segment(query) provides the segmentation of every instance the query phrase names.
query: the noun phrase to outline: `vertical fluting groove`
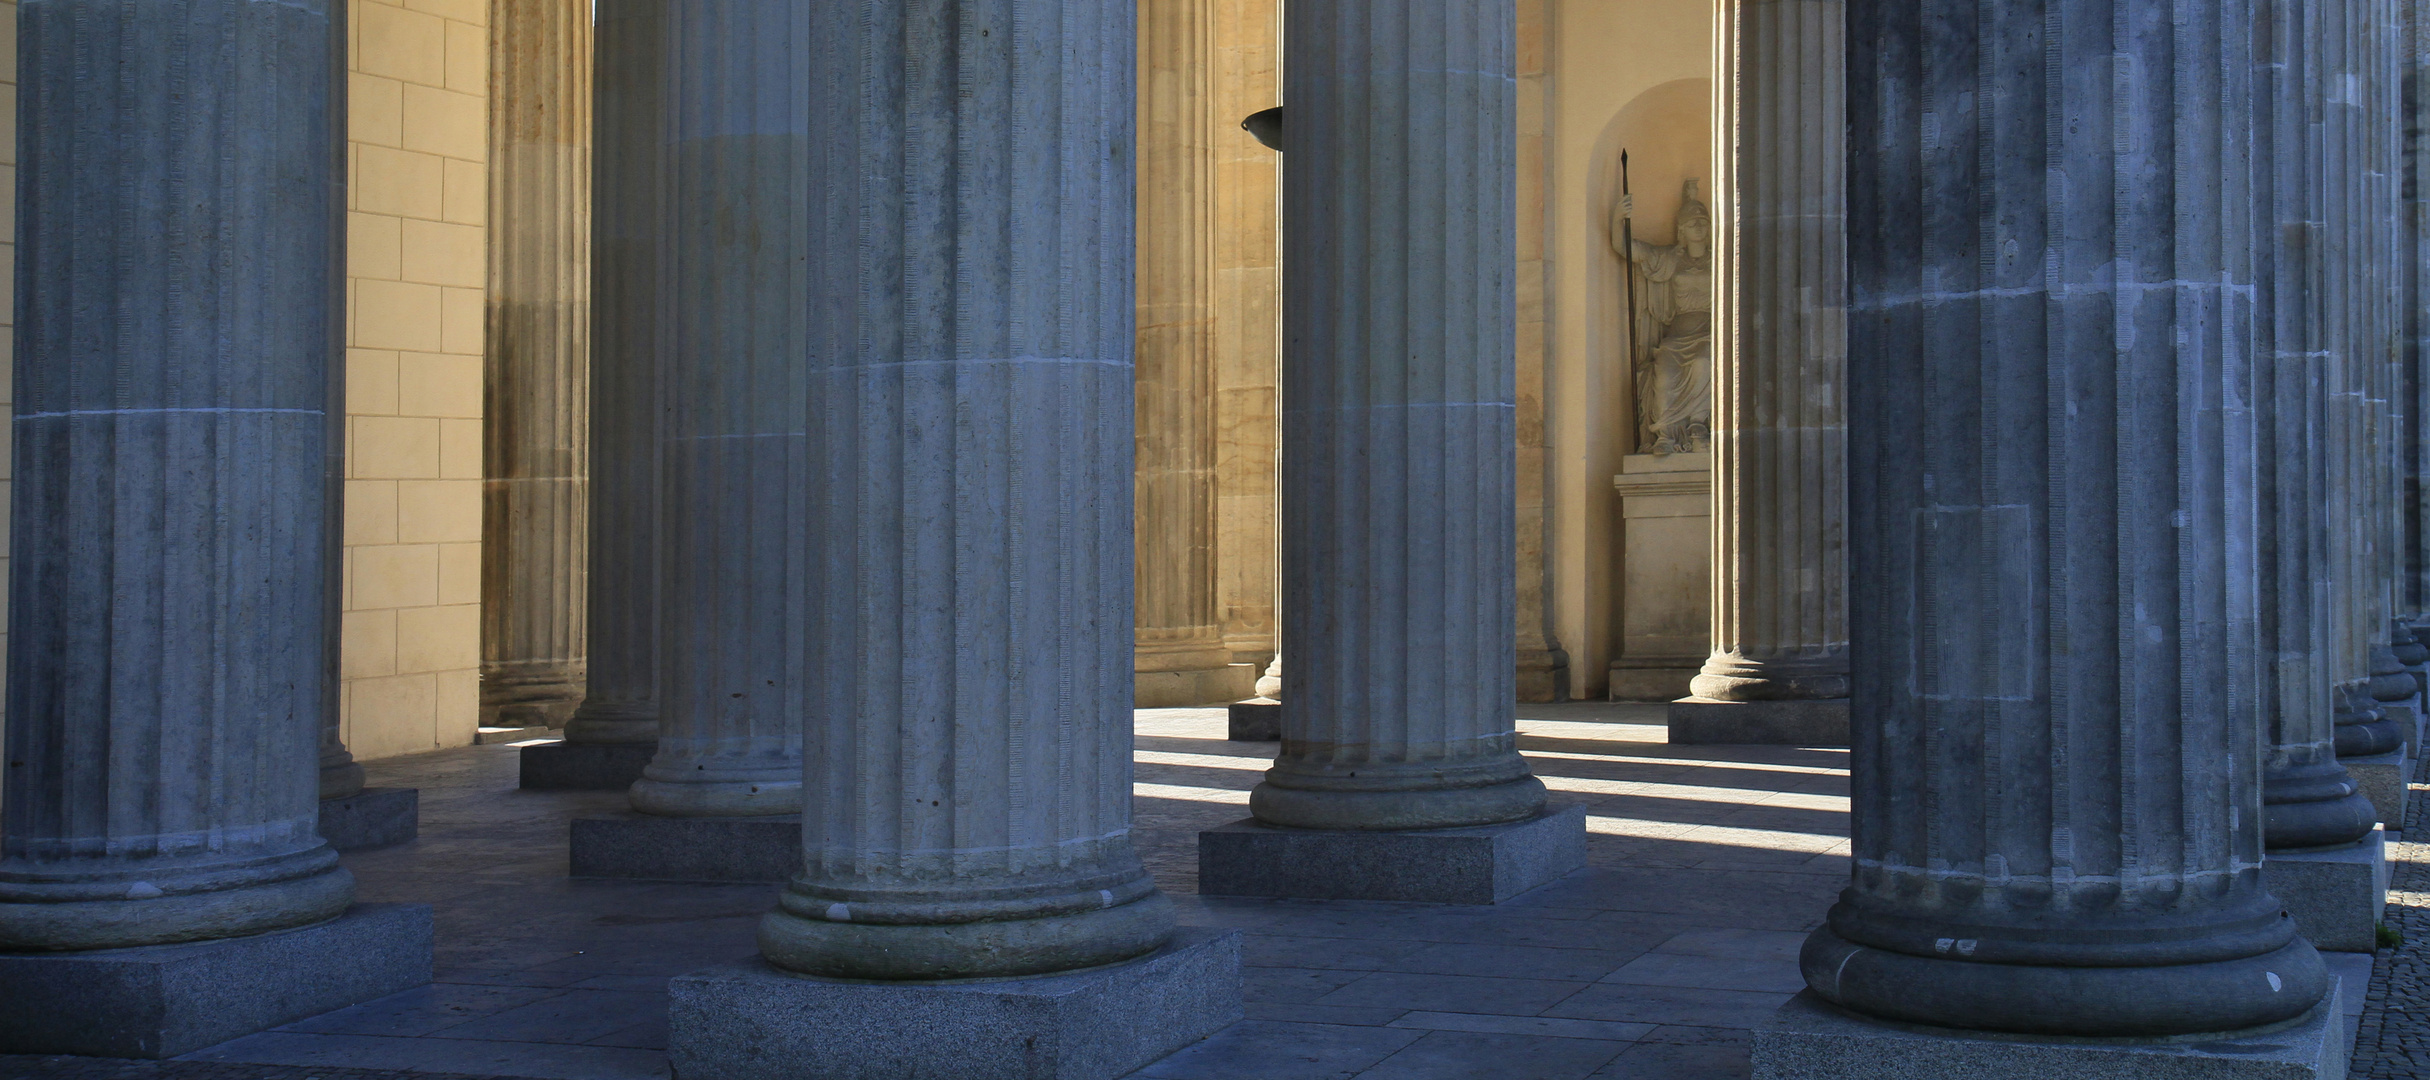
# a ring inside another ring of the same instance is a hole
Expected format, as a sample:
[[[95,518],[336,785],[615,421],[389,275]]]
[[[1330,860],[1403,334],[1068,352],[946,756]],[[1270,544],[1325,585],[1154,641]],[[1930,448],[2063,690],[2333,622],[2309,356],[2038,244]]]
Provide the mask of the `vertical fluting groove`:
[[[805,442],[788,479],[818,511],[771,538],[805,560],[790,603],[808,614],[800,637],[766,653],[770,672],[803,690],[804,867],[762,928],[762,954],[791,970],[880,978],[1020,974],[1101,963],[1153,949],[1169,934],[1172,913],[1130,848],[1128,799],[1132,624],[1134,42],[1128,4],[1113,0],[919,0],[807,7],[778,35],[764,25],[737,29],[774,45],[719,65],[733,79],[824,104],[769,118],[759,137],[797,147],[778,183],[804,215],[765,246],[801,278],[727,320],[767,325],[808,312],[770,356],[803,373],[804,386],[778,405]],[[698,380],[734,379],[734,362],[699,361]],[[684,10],[749,9],[739,0],[677,0]]]
[[[1286,633],[1295,657],[1282,754],[1252,797],[1252,811],[1268,823],[1339,828],[1414,828],[1513,820],[1535,812],[1543,792],[1515,751],[1515,486],[1515,7],[1510,0],[1358,1],[1287,8],[1285,43],[1292,154],[1286,156],[1283,558]]]
[[[1843,698],[1847,695],[1844,445],[1845,291],[1844,151],[1841,125],[1822,122],[1846,96],[1837,0],[1735,0],[1716,8],[1716,48],[1726,64],[1717,110],[1715,177],[1725,241],[1716,253],[1716,403],[1714,442],[1713,652],[1691,686],[1696,696],[1734,700]]]
[[[343,16],[321,3],[98,4],[83,0],[31,0],[20,11],[17,321],[4,833],[0,835],[0,951],[91,949],[244,935],[332,918],[351,900],[352,880],[317,834],[319,772],[332,671],[328,627],[337,505],[336,275],[341,264],[338,102]]]
[[[585,657],[589,431],[592,55],[592,13],[588,0],[490,0],[489,278],[486,317],[481,649],[482,720],[491,725],[565,725],[583,699]]]
[[[1214,236],[1211,216],[1214,150],[1210,140],[1214,53],[1209,43],[1216,5],[1210,0],[1150,0],[1139,5],[1137,366],[1137,591],[1136,668],[1140,673],[1218,670],[1228,663],[1216,600],[1215,549]]]
[[[2243,0],[1932,0],[1851,7],[1848,152],[1850,612],[1853,882],[1801,958],[1810,987],[1844,1006],[1879,1016],[1956,1027],[2074,1035],[2146,1035],[2241,1028],[2301,1015],[2326,991],[2325,971],[2260,880],[2259,708],[2253,700],[2257,569],[2251,384],[2256,313],[2252,21]]]
[[[585,690],[581,705],[566,726],[566,740],[581,743],[649,743],[658,737],[660,654],[660,358],[664,344],[657,304],[666,213],[661,197],[666,161],[659,141],[665,120],[666,0],[598,0],[594,29],[593,113],[596,119],[591,178],[591,289],[587,409],[588,514],[584,527]]]

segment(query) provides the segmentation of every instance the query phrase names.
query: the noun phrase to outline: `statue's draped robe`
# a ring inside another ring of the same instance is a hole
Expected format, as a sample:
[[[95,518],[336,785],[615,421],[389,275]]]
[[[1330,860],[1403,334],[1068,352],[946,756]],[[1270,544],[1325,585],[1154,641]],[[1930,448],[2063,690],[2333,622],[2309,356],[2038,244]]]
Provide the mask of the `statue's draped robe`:
[[[1658,246],[1636,240],[1631,272],[1639,275],[1636,292],[1644,305],[1633,321],[1631,338],[1636,377],[1639,448],[1648,453],[1694,452],[1708,449],[1712,399],[1712,276],[1710,256],[1691,262],[1684,245]]]

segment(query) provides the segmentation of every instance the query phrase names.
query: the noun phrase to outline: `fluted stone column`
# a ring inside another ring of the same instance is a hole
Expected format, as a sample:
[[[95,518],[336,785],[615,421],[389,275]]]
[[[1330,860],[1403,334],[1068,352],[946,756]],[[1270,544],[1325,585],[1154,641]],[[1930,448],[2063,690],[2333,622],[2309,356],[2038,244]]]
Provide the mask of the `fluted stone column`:
[[[1716,269],[1712,653],[1690,685],[1693,698],[1732,702],[1794,703],[1761,706],[1762,723],[1729,724],[1730,709],[1674,708],[1673,738],[1696,724],[1764,728],[1762,732],[1711,731],[1714,737],[1767,734],[1793,741],[1842,741],[1848,692],[1845,539],[1845,214],[1843,5],[1836,0],[1739,0],[1718,7],[1716,27],[1730,64],[1720,83],[1716,172],[1721,220]]]
[[[332,96],[341,13],[319,0],[264,4],[212,0],[166,5],[33,0],[20,10],[21,149],[5,813],[0,848],[0,952],[91,949],[229,938],[330,920],[348,908],[354,881],[316,830],[327,688],[335,455],[344,410],[332,322],[342,318],[336,151],[342,116]],[[15,990],[0,970],[0,992],[15,1010],[63,1008],[58,991]],[[22,1050],[20,1022],[0,1049]],[[140,1029],[147,1016],[106,1019]]]
[[[1214,149],[1210,139],[1214,64],[1214,0],[1149,0],[1138,5],[1137,370],[1136,672],[1138,705],[1197,705],[1221,698],[1231,654],[1224,644],[1216,592],[1216,474]]]
[[[1545,793],[1515,749],[1514,480],[1515,9],[1511,0],[1347,0],[1286,8],[1285,341],[1283,412],[1283,635],[1292,654],[1291,696],[1282,716],[1283,753],[1251,795],[1252,812],[1263,823],[1312,829],[1416,829],[1512,822],[1538,813]]]
[[[828,553],[802,543],[835,510],[812,494],[805,353],[809,307],[802,302],[811,190],[796,158],[804,149],[801,91],[785,83],[805,60],[781,57],[803,15],[772,22],[747,4],[669,1],[666,10],[660,171],[664,227],[658,277],[659,391],[661,726],[657,753],[630,792],[632,806],[643,813],[679,817],[788,814],[801,810],[803,723],[818,688],[805,679],[800,659],[816,638],[803,605],[810,561]]]
[[[2401,316],[2399,331],[2400,390],[2409,410],[2399,449],[2403,477],[2402,534],[2405,543],[2401,614],[2418,633],[2430,629],[2430,10],[2417,0],[2398,3],[2399,214],[2397,279]]]
[[[565,740],[574,744],[648,744],[657,741],[659,717],[659,356],[659,265],[663,208],[660,193],[665,0],[598,0],[595,26],[594,140],[591,221],[592,293],[589,368],[589,476],[586,593],[588,663],[583,701],[565,727]]]
[[[482,569],[482,721],[486,726],[564,726],[583,697],[589,408],[592,6],[589,0],[490,0],[491,117]]]
[[[2306,41],[2317,5],[2307,0],[2260,0],[2252,7],[2269,51],[2255,56],[2252,195],[2262,239],[2255,247],[2254,366],[2250,395],[2255,482],[2251,515],[2257,526],[2252,702],[2261,712],[2263,743],[2263,842],[2273,853],[2351,843],[2367,835],[2378,817],[2337,758],[2332,708],[2337,703],[2330,549],[2339,528],[2323,498],[2333,476],[2320,322],[2314,317],[2320,264],[2314,209],[2318,133],[2311,122],[2326,86],[2312,78]]]
[[[2327,992],[2326,970],[2262,883],[2258,711],[2239,702],[2255,581],[2250,430],[2237,395],[2250,376],[2256,231],[2250,210],[2251,14],[2247,4],[1931,0],[1852,7],[1849,98],[1851,659],[1853,880],[1801,958],[1812,991],[1860,1014],[1955,1028],[2098,1037],[2232,1031],[2302,1016]],[[1949,1054],[1995,1053],[2019,1076],[2029,1044],[1950,1041]],[[1771,1052],[1758,1036],[1758,1076]]]
[[[678,0],[672,6],[675,246],[669,513],[669,720],[732,701],[767,701],[770,719],[804,726],[803,863],[760,932],[763,957],[789,971],[882,980],[1017,975],[1104,964],[1157,949],[1175,919],[1130,846],[1133,317],[1132,18],[1121,0],[1067,0],[1029,5],[1033,22],[977,0],[806,6],[774,25],[735,0]]]

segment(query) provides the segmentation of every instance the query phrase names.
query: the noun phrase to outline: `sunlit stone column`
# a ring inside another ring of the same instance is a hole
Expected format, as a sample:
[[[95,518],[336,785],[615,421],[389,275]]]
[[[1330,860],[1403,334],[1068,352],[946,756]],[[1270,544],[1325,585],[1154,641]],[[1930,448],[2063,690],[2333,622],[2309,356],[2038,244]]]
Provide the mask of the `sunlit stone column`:
[[[589,418],[592,3],[588,0],[491,0],[489,216],[481,625],[483,725],[563,727],[583,698]]]
[[[2270,51],[2255,57],[2252,193],[2262,241],[2255,246],[2254,369],[2249,393],[2256,473],[2251,516],[2257,525],[2252,704],[2260,710],[2264,745],[2262,788],[2264,842],[2274,852],[2350,843],[2368,835],[2377,816],[2337,758],[2334,722],[2336,660],[2330,559],[2337,529],[2326,500],[2335,463],[2328,434],[2327,364],[2316,339],[2323,328],[2315,317],[2319,252],[2314,211],[2318,133],[2312,124],[2324,86],[2312,77],[2305,41],[2317,5],[2308,0],[2260,0],[2252,7]]]
[[[665,0],[598,0],[595,26],[595,128],[591,220],[592,291],[589,376],[589,485],[586,576],[587,654],[585,697],[564,731],[572,744],[649,744],[658,739],[659,633],[659,313],[657,298],[662,220],[660,186]]]
[[[332,322],[340,319],[337,59],[333,12],[319,0],[264,4],[208,0],[168,5],[29,0],[20,10],[21,154],[4,836],[0,838],[0,953],[102,948],[237,937],[329,920],[348,908],[354,883],[316,829],[327,688],[335,455],[344,406]],[[0,978],[11,1011],[68,1008],[58,987],[34,992]],[[7,1049],[20,1050],[30,1011],[13,1018]],[[86,1018],[140,1028],[149,1017]]]
[[[669,710],[766,697],[804,731],[803,863],[759,937],[766,960],[793,972],[880,979],[1007,976],[1100,965],[1156,950],[1173,931],[1174,914],[1131,848],[1130,833],[1133,552],[1133,49],[1131,6],[1122,0],[1042,0],[1019,9],[975,1],[807,5],[774,25],[731,0],[678,0],[674,27],[678,220],[669,566],[729,565],[670,588]],[[732,657],[709,665],[710,625],[754,628],[713,642]],[[711,233],[731,213],[757,227]],[[713,576],[734,584],[707,604]]]
[[[1729,65],[1717,104],[1716,191],[1721,209],[1716,284],[1712,653],[1690,686],[1693,698],[1732,702],[1824,702],[1762,706],[1766,726],[1788,741],[1842,741],[1848,685],[1845,541],[1845,254],[1843,5],[1835,0],[1740,0],[1719,6],[1716,24]],[[1700,723],[1729,727],[1729,713],[1683,702],[1672,735]]]
[[[1216,454],[1214,150],[1209,140],[1216,54],[1213,45],[1216,0],[1149,0],[1138,5],[1137,366],[1136,680],[1138,705],[1196,705],[1220,698],[1230,654],[1224,643],[1216,592]]]
[[[1801,958],[1812,991],[1857,1013],[1943,1027],[2088,1037],[2230,1032],[2302,1016],[2327,992],[2326,970],[2263,884],[2258,711],[2240,700],[2255,582],[2250,425],[2238,393],[2250,377],[2257,231],[2251,215],[2252,17],[2247,3],[1930,1],[1853,6],[1849,23],[1850,487],[1853,880]],[[2003,1072],[2031,1076],[2034,1042],[1944,1041],[1944,1076],[1973,1070],[1972,1054],[1998,1055]],[[1758,1076],[1777,1045],[1757,1036]]]
[[[1514,492],[1515,12],[1512,0],[1348,0],[1286,8],[1285,339],[1283,414],[1283,620],[1293,668],[1280,757],[1252,795],[1252,811],[1262,823],[1313,829],[1414,829],[1512,822],[1538,813],[1545,793],[1515,749]]]

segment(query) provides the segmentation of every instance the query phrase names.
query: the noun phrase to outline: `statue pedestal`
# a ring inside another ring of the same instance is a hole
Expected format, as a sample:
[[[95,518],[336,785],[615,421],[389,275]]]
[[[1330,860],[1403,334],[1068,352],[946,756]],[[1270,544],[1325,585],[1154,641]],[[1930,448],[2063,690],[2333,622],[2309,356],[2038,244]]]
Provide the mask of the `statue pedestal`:
[[[1689,682],[1702,667],[1709,651],[1710,596],[1711,454],[1634,454],[1623,457],[1622,472],[1612,478],[1620,515],[1614,535],[1620,563],[1615,577],[1620,636],[1609,670],[1609,700],[1665,702],[1689,696]]]

